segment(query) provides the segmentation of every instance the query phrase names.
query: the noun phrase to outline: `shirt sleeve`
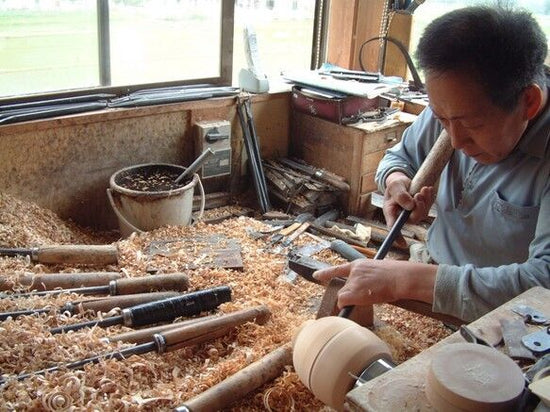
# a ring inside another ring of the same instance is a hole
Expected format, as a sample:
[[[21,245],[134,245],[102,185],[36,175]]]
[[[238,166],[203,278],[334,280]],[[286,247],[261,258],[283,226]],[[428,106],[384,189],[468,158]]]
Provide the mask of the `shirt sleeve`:
[[[384,157],[379,164],[375,176],[375,180],[379,189],[383,193],[385,190],[385,182],[388,175],[396,171],[401,171],[411,178],[414,176],[442,130],[442,126],[434,116],[431,110],[428,106],[418,117],[413,124],[404,131],[401,141],[391,148],[387,150]]]
[[[466,321],[472,321],[492,310],[532,287],[539,286],[550,288],[550,183],[549,180],[543,192],[534,239],[529,246],[529,257],[525,262],[494,267],[476,267],[469,264],[459,266],[439,264],[434,291],[433,311],[455,316]]]

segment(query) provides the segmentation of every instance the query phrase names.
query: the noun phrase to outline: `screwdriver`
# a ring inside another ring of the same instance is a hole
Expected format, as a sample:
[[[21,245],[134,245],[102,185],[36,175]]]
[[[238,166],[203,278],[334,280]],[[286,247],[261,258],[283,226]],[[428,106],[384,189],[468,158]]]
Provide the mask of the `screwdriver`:
[[[227,286],[220,286],[213,288],[207,289],[185,294],[181,296],[166,299],[154,302],[146,303],[123,309],[121,315],[92,321],[58,327],[50,329],[51,334],[56,334],[69,331],[75,331],[83,328],[96,326],[103,327],[107,327],[120,324],[130,327],[135,327],[164,322],[171,321],[180,316],[193,316],[205,311],[213,310],[223,303],[231,300],[231,289]]]
[[[151,275],[142,277],[118,279],[112,280],[106,285],[82,287],[83,288],[58,289],[35,292],[23,293],[4,293],[0,294],[0,298],[24,298],[34,296],[45,296],[54,294],[69,293],[74,293],[86,295],[96,295],[100,294],[121,295],[148,292],[162,290],[186,291],[189,286],[189,280],[186,274],[180,273],[174,273],[172,274],[167,274]]]

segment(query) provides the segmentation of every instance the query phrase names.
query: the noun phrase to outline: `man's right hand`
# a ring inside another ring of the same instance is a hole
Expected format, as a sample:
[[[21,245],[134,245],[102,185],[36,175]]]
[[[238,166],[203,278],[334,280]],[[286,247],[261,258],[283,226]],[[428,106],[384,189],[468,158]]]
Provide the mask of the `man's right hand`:
[[[428,187],[424,187],[413,197],[409,192],[411,180],[405,173],[396,171],[390,174],[386,179],[386,189],[384,195],[384,202],[383,211],[386,221],[387,227],[392,227],[396,220],[402,209],[413,211],[407,221],[411,223],[416,223],[426,218],[434,199],[434,189],[432,186]]]

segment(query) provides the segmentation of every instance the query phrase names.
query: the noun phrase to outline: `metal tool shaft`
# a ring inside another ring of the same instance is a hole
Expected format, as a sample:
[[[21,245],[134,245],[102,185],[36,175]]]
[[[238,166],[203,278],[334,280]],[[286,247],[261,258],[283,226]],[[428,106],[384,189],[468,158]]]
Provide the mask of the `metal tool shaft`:
[[[450,138],[446,131],[443,129],[430,152],[411,182],[410,189],[410,194],[414,195],[420,191],[425,186],[433,186],[439,177],[453,152]],[[392,245],[412,212],[407,210],[402,210],[389,232],[375,256],[374,260],[383,260]],[[348,318],[350,316],[354,306],[345,306],[340,312],[338,316]]]

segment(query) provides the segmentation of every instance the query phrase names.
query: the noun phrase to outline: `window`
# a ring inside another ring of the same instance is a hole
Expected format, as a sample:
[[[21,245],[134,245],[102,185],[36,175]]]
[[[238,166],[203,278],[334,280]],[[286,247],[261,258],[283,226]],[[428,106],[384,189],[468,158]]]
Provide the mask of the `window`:
[[[43,96],[69,95],[103,91],[119,95],[142,88],[203,83],[222,85],[235,84],[240,68],[247,67],[243,45],[243,26],[251,23],[255,26],[264,72],[270,77],[277,77],[281,70],[300,68],[308,69],[311,61],[315,0],[136,0],[0,0],[0,99],[6,102]]]

